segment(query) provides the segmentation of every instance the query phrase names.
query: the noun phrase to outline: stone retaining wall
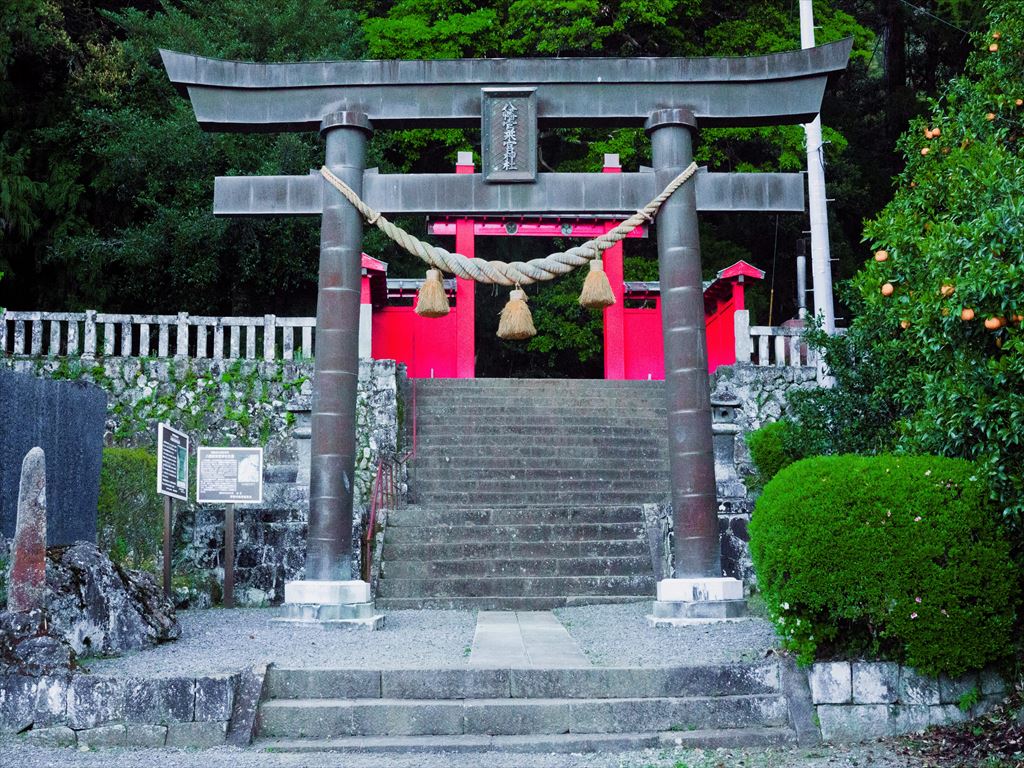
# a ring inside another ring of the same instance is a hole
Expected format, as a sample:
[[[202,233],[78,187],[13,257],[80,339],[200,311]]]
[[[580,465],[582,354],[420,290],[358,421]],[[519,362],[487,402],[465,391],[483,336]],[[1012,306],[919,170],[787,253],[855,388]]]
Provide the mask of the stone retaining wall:
[[[209,747],[224,743],[239,686],[240,674],[190,678],[160,678],[136,679],[75,674],[35,678],[15,676],[0,680],[0,733],[25,733],[27,739],[37,744],[55,746]]]
[[[1007,687],[1001,676],[993,670],[967,674],[956,679],[924,677],[909,667],[887,662],[841,661],[814,664],[808,673],[812,698],[823,740],[835,742],[853,742],[922,731],[931,725],[946,725],[964,721],[980,715],[1002,700]]]

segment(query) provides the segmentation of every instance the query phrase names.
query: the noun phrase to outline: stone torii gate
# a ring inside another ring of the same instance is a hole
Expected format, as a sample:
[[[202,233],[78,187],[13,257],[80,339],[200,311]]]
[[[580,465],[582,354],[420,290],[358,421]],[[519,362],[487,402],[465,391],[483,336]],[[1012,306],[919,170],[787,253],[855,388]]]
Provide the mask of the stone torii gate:
[[[517,215],[522,214],[629,216],[642,207],[693,161],[693,139],[698,127],[748,126],[807,123],[818,114],[828,76],[845,68],[853,43],[849,40],[800,51],[744,58],[524,59],[405,61],[353,61],[265,64],[224,61],[161,50],[169,79],[192,103],[199,125],[209,131],[320,131],[326,142],[325,166],[377,210],[387,214]],[[286,584],[286,615],[331,620],[357,619],[367,612],[352,605],[369,602],[368,584],[351,581],[351,534],[360,289],[361,217],[315,170],[307,176],[217,177],[213,212],[224,216],[315,215],[322,216],[312,430],[309,526],[305,581]],[[742,585],[721,575],[697,211],[804,211],[804,188],[801,174],[722,174],[702,172],[668,199],[656,217],[664,335],[676,579],[659,583],[659,601],[682,601],[676,616],[731,615],[719,602],[742,596]],[[643,126],[652,143],[653,169],[621,174],[537,173],[537,126]],[[482,127],[482,174],[383,175],[365,167],[366,141],[374,129]]]

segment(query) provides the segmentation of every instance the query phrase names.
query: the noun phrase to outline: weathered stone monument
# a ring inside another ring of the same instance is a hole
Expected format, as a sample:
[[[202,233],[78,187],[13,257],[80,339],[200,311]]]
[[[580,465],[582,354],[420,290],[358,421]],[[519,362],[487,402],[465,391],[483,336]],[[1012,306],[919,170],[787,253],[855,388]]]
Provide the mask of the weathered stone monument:
[[[9,539],[15,534],[22,460],[31,449],[38,446],[45,453],[47,468],[47,510],[46,541],[49,546],[66,545],[78,541],[96,541],[96,525],[107,396],[101,388],[83,382],[47,380],[0,369],[0,533]]]
[[[19,487],[17,523],[13,544],[8,601],[8,610],[16,612],[26,612],[45,608],[47,515],[45,455],[41,448],[34,447],[26,455],[23,462]]]
[[[691,165],[697,128],[806,123],[818,114],[828,75],[844,69],[852,46],[850,40],[791,53],[732,59],[525,59],[430,61],[367,61],[267,64],[221,61],[162,50],[170,80],[190,98],[199,124],[208,131],[320,131],[326,142],[325,168],[374,211],[390,214],[514,215],[521,214],[631,216]],[[657,222],[669,429],[676,579],[663,579],[658,589],[662,612],[670,618],[723,618],[735,614],[742,599],[742,583],[722,578],[697,217],[698,211],[803,211],[803,180],[799,174],[722,174],[701,172],[663,203]],[[368,601],[368,584],[352,581],[351,521],[363,217],[316,170],[305,177],[223,177],[216,179],[214,210],[219,216],[320,215],[322,224],[312,434],[309,527],[305,582],[291,582],[285,592],[290,615],[340,617]],[[478,126],[482,125],[483,174],[382,175],[365,167],[366,141],[374,129]],[[643,126],[651,140],[654,169],[618,174],[537,173],[536,167],[537,126]]]

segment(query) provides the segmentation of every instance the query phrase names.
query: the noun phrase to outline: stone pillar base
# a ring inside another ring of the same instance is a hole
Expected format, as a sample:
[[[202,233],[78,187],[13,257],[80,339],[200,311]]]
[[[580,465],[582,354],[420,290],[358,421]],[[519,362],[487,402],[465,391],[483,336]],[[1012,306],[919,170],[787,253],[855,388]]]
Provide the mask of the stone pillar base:
[[[652,614],[647,617],[650,624],[656,627],[684,626],[689,625],[742,620],[748,618],[747,603],[743,596],[743,583],[737,579],[725,577],[710,578],[664,579],[657,584],[657,600],[653,604]]]
[[[343,581],[326,581],[304,580],[287,582],[285,586],[285,599],[280,616],[273,621],[290,623],[329,626],[361,626],[375,631],[383,626],[385,616],[375,613],[374,603],[370,598],[370,585],[366,582],[357,580]]]

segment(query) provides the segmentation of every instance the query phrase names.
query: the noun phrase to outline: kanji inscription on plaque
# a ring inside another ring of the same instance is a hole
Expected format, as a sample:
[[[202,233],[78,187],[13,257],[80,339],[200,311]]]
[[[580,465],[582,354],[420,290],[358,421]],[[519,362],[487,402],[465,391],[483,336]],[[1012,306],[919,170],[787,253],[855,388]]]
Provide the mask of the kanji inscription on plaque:
[[[537,117],[535,88],[484,88],[482,92],[482,163],[485,180],[491,182],[535,182],[537,173]]]

